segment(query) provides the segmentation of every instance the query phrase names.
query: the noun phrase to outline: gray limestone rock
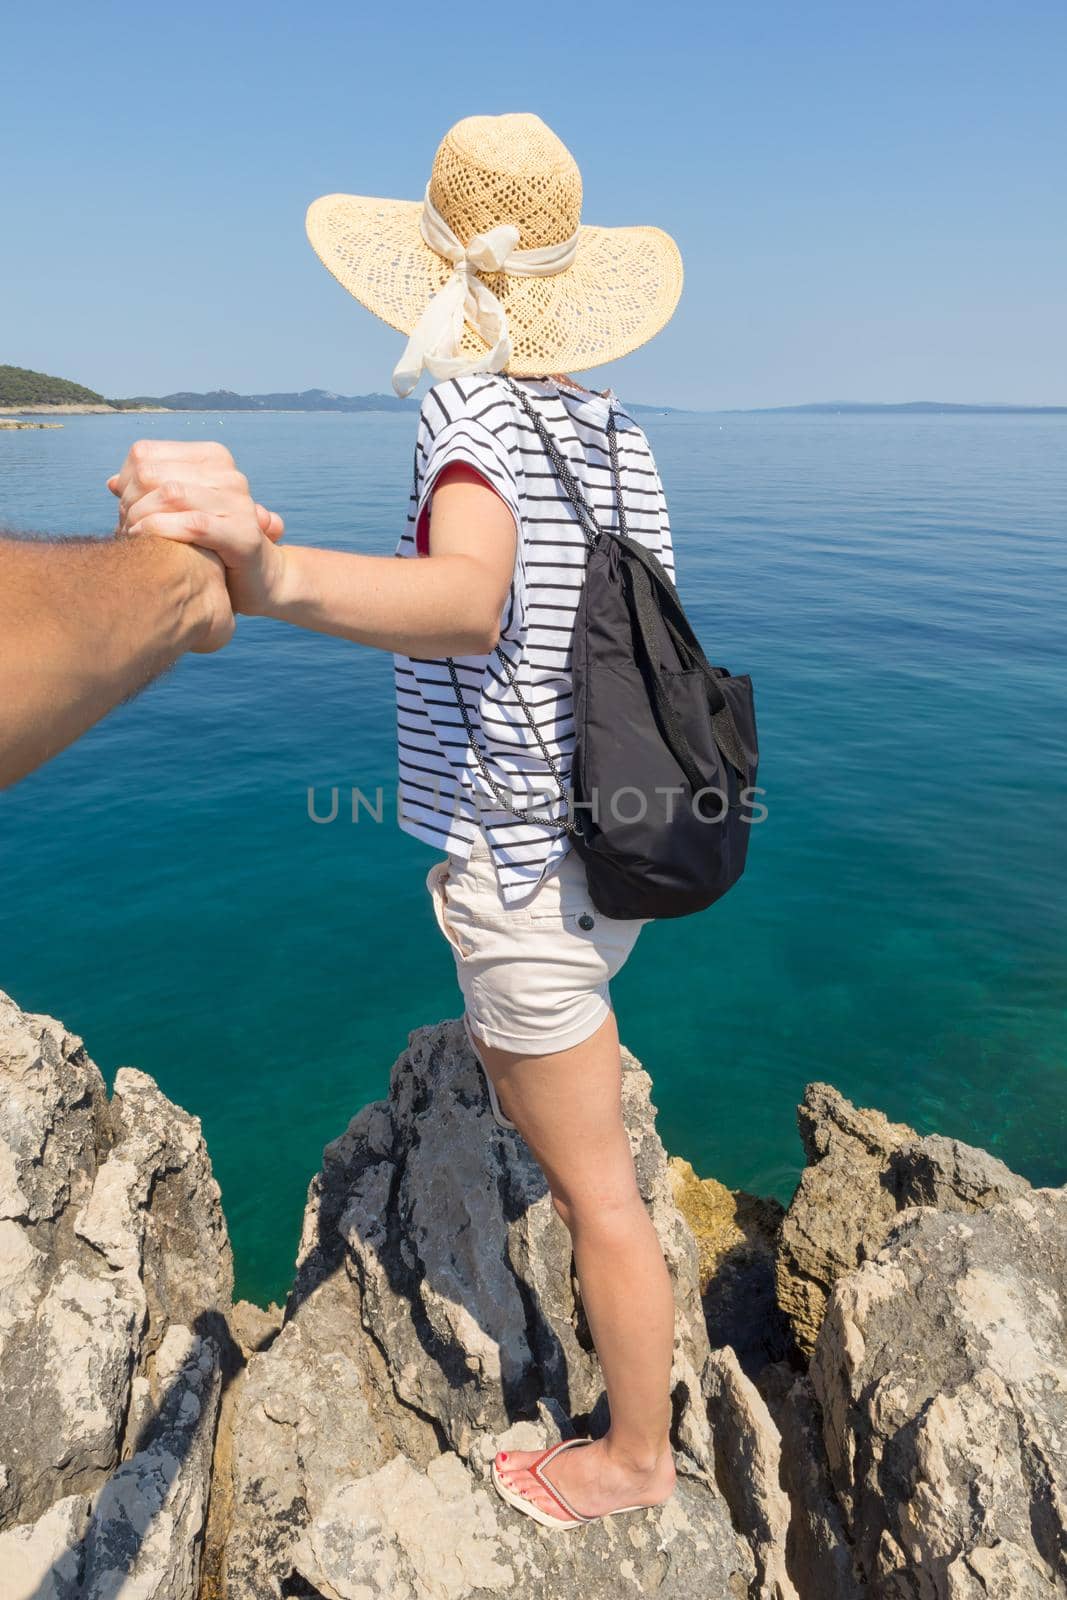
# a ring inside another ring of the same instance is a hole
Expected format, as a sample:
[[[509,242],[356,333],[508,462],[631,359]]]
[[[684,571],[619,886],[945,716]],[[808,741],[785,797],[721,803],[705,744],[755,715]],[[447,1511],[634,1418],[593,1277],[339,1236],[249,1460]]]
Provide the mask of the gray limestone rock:
[[[972,1212],[1029,1190],[1027,1182],[985,1152],[936,1134],[922,1138],[907,1125],[890,1123],[881,1112],[856,1107],[827,1083],[811,1083],[798,1110],[798,1124],[808,1161],[780,1229],[776,1266],[777,1303],[789,1319],[800,1351],[810,1357],[833,1283],[879,1249],[900,1211],[916,1203],[952,1211]]]
[[[1025,1193],[1031,1188],[1027,1182],[985,1151],[936,1133],[917,1140],[894,1153],[890,1161],[891,1179],[898,1208],[903,1209],[912,1205],[929,1206],[948,1211],[978,1211]]]
[[[787,1563],[798,1592],[806,1600],[861,1600],[865,1590],[854,1569],[850,1539],[842,1509],[834,1492],[822,1437],[822,1417],[807,1374],[793,1374],[787,1379],[781,1403],[771,1408],[781,1436],[782,1483],[791,1508],[787,1542]]]
[[[706,1515],[707,1490],[688,1477],[665,1508],[562,1535],[549,1533],[510,1513],[488,1485],[477,1480],[454,1452],[445,1452],[420,1471],[399,1455],[371,1474],[335,1487],[294,1549],[294,1567],[326,1600],[365,1600],[382,1595],[394,1600],[467,1600],[486,1594],[523,1596],[523,1600],[561,1600],[565,1597],[640,1597],[654,1594],[666,1600],[693,1600],[704,1595],[741,1600],[751,1592],[746,1578],[751,1566],[731,1552],[728,1525]]]
[[[35,1522],[11,1526],[0,1533],[0,1592],[6,1600],[81,1600],[82,1542],[88,1524],[89,1502],[85,1495],[71,1495],[55,1502]]]
[[[828,1084],[810,1083],[798,1111],[798,1125],[808,1161],[780,1229],[776,1270],[778,1304],[791,1321],[797,1345],[809,1356],[825,1309],[827,1295],[837,1277],[855,1268],[872,1239],[880,1243],[897,1211],[894,1195],[884,1180],[889,1158],[896,1150],[917,1137],[911,1128],[889,1122],[880,1112],[858,1109]]]
[[[101,1076],[79,1040],[50,1018],[26,1015],[0,994],[0,1527],[27,1596],[110,1596],[119,1572],[160,1600],[194,1600],[199,1538],[205,1510],[232,1281],[230,1253],[219,1197],[197,1120],[174,1106],[142,1072],[121,1069],[110,1105]]]
[[[627,1056],[623,1099],[641,1190],[665,1247],[679,1305],[673,1378],[681,1488],[661,1510],[592,1526],[560,1541],[502,1505],[488,1480],[494,1450],[550,1444],[572,1417],[580,1430],[604,1423],[602,1384],[575,1288],[568,1234],[553,1208],[542,1177],[519,1136],[495,1128],[461,1025],[451,1022],[417,1030],[393,1070],[388,1100],[365,1108],[325,1153],[322,1171],[311,1184],[295,1281],[282,1331],[269,1349],[251,1359],[235,1414],[231,1525],[221,1576],[228,1600],[266,1600],[303,1581],[313,1593],[353,1600],[449,1600],[512,1586],[529,1599],[628,1593],[750,1595],[756,1566],[717,1486],[702,1378],[708,1353],[692,1237],[674,1206],[665,1154],[656,1135],[647,1075]]]
[[[743,1371],[735,1351],[728,1346],[712,1350],[705,1371],[704,1391],[707,1397],[718,1481],[725,1494],[736,1527],[745,1535],[757,1564],[757,1581],[751,1592],[753,1600],[800,1600],[787,1566],[787,1544],[791,1512],[789,1499],[782,1485],[781,1437],[766,1403],[751,1379]]]
[[[810,1367],[832,1479],[860,1572],[874,1600],[1016,1600],[1067,1594],[1067,1190],[1033,1190],[967,1216],[918,1207],[903,1214],[879,1253],[835,1284]]]
[[[109,1600],[121,1592],[176,1600],[197,1596],[199,1555],[210,1489],[214,1430],[222,1374],[219,1345],[212,1338],[191,1333],[185,1325],[171,1324],[151,1364],[150,1418],[145,1424],[141,1446],[113,1472],[94,1496],[91,1518],[83,1540],[82,1600]]]
[[[664,1507],[554,1536],[521,1517],[496,1497],[488,1474],[495,1450],[533,1448],[606,1425],[605,1395],[573,1270],[569,1238],[522,1139],[492,1123],[480,1075],[458,1022],[417,1029],[393,1069],[388,1099],[365,1108],[330,1146],[309,1191],[294,1284],[284,1309],[234,1306],[226,1227],[199,1126],[139,1071],[120,1070],[111,1102],[81,1043],[49,1018],[27,1017],[0,995],[0,1600],[378,1600],[477,1600],[496,1594],[535,1600],[651,1595],[668,1600],[1028,1600],[1067,1594],[1067,1353],[1067,1190],[1035,1190],[984,1152],[856,1108],[827,1085],[810,1085],[799,1115],[809,1163],[780,1230],[776,1210],[669,1164],[657,1135],[648,1075],[624,1051],[623,1104],[641,1192],[665,1250],[678,1308],[672,1380],[678,1491]],[[707,1336],[707,1286],[732,1250],[769,1258],[777,1237],[777,1292],[812,1370],[801,1373],[746,1256]]]

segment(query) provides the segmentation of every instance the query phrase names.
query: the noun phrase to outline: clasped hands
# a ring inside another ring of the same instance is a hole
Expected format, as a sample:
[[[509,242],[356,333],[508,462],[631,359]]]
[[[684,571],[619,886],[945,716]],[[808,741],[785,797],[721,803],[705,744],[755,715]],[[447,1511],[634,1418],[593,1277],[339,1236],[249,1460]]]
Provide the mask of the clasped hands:
[[[233,634],[235,614],[264,614],[280,584],[285,555],[277,548],[284,532],[283,520],[253,499],[246,476],[237,469],[231,452],[218,442],[143,440],[133,444],[120,471],[108,480],[108,487],[120,502],[116,537],[157,536],[195,548],[203,562],[202,572],[209,604],[209,616],[200,652],[218,650]]]

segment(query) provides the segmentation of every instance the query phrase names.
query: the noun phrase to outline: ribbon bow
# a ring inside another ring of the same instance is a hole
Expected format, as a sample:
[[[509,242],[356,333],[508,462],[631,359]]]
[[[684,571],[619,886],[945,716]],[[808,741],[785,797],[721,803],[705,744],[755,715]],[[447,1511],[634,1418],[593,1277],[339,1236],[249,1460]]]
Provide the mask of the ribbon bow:
[[[503,271],[516,276],[549,276],[567,269],[575,258],[580,229],[562,243],[534,249],[518,250],[519,228],[504,223],[472,237],[464,246],[431,202],[428,184],[419,229],[433,251],[455,264],[448,281],[432,296],[410,335],[392,378],[394,391],[403,398],[413,390],[424,368],[438,379],[483,371],[500,372],[510,360],[511,346],[505,306],[476,274]],[[459,354],[465,321],[473,327],[489,347],[481,356],[469,357]]]

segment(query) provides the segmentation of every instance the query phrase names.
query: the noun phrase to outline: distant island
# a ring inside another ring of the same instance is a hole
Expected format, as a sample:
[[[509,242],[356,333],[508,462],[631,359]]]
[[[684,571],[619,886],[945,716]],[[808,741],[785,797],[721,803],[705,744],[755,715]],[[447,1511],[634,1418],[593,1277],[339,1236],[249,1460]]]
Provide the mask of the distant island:
[[[103,396],[88,388],[69,380],[9,365],[0,365],[0,408],[7,409],[34,406],[73,406],[113,409]]]
[[[25,412],[51,412],[59,414],[82,413],[110,413],[128,410],[163,410],[157,402],[120,401],[112,400],[81,384],[30,369],[0,364],[0,413]]]
[[[82,385],[28,369],[0,365],[0,411],[59,409],[66,411],[109,412],[135,411],[274,412],[418,412],[421,402],[418,398],[401,398],[385,393],[346,395],[319,388],[296,392],[271,392],[248,395],[228,390],[174,392],[159,396],[142,395],[124,398],[108,398]],[[674,413],[678,408],[629,403],[626,408],[635,413],[656,414]]]
[[[226,390],[206,392],[178,392],[157,397],[142,396],[115,402],[120,408],[153,407],[179,411],[279,411],[310,412],[419,411],[421,400],[411,398],[401,399],[391,394],[345,395],[317,388],[299,392],[276,392],[248,395]],[[635,413],[660,414],[675,411],[679,408],[628,403],[627,409]]]
[[[177,411],[286,411],[309,412],[418,411],[419,401],[382,393],[348,396],[321,389],[312,389],[300,392],[276,392],[248,395],[226,390],[204,392],[177,392],[158,397],[142,396],[116,402],[119,407],[154,406]]]
[[[147,411],[418,411],[419,401],[383,394],[346,396],[318,388],[298,393],[284,392],[244,395],[226,389],[207,392],[177,392],[158,397],[145,395],[125,398],[109,398],[83,385],[29,369],[0,364],[0,411],[43,410],[100,412]]]
[[[0,412],[107,413],[136,411],[255,412],[411,412],[419,410],[419,398],[401,399],[392,394],[345,395],[319,388],[296,392],[272,392],[248,395],[228,390],[203,392],[181,391],[159,396],[144,395],[120,399],[109,398],[78,383],[28,369],[0,364]],[[625,402],[626,409],[636,415],[746,415],[805,414],[811,415],[908,414],[1065,415],[1067,406],[1037,406],[1002,403],[978,404],[926,401],[892,403],[839,401],[756,408],[724,408],[713,411],[697,411],[674,407]]]
[[[948,402],[920,401],[891,403],[877,402],[817,402],[786,406],[751,408],[730,408],[717,413],[722,415],[802,413],[815,415],[860,414],[933,414],[946,413],[1003,415],[1008,414],[1067,415],[1067,406],[1039,406],[1004,403],[973,404]]]
[[[77,382],[31,370],[9,365],[0,365],[0,404],[6,407],[27,404],[63,405],[67,404],[110,405],[104,396]]]

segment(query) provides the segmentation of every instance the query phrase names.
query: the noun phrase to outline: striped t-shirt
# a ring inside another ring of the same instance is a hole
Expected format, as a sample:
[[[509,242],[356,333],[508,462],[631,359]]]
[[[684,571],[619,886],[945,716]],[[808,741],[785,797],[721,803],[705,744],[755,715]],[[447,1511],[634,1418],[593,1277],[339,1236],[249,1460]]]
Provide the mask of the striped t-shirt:
[[[496,375],[480,374],[439,382],[426,394],[420,411],[408,521],[395,554],[417,558],[416,530],[442,468],[462,462],[483,475],[511,509],[518,531],[515,570],[501,621],[499,644],[568,790],[574,744],[571,672],[573,626],[588,553],[578,518],[531,421],[508,386]],[[521,903],[571,846],[568,837],[544,822],[518,819],[500,804],[481,772],[472,751],[445,660],[394,656],[399,770],[399,825],[417,838],[465,859],[479,826],[485,831],[505,904]],[[457,676],[474,734],[497,787],[540,817],[567,816],[566,806],[499,657],[494,653],[454,658]],[[521,385],[569,463],[602,529],[611,534],[618,528],[607,432],[608,399],[568,389],[548,379],[522,379]],[[615,400],[618,455],[629,534],[657,554],[672,580],[675,574],[667,505],[653,456],[642,429]]]

